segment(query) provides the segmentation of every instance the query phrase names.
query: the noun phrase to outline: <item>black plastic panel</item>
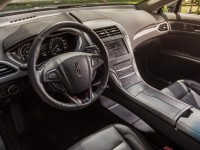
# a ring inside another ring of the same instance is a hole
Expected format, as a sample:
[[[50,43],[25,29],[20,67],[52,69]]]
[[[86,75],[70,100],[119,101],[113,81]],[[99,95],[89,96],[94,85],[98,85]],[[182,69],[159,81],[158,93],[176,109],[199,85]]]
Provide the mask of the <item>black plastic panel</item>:
[[[15,32],[11,34],[7,37],[5,38],[3,44],[4,42],[4,49],[6,50],[20,42],[24,41],[25,39],[30,38],[35,36],[48,26],[55,23],[63,21],[74,21],[70,16],[65,13],[57,15],[52,15],[52,16],[48,18],[49,17],[40,20],[34,21],[31,22],[26,24],[22,24],[19,29]],[[7,30],[9,30],[8,28]]]
[[[171,30],[174,31],[188,32],[199,33],[200,35],[200,26],[198,25],[191,24],[179,22],[170,22]]]

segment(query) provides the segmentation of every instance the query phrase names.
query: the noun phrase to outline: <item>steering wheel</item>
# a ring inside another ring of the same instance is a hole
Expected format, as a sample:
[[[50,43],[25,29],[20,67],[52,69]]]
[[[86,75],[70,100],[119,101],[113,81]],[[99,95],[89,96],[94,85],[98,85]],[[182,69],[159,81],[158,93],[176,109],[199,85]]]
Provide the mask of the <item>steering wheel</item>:
[[[31,49],[28,60],[28,73],[30,81],[33,87],[42,100],[48,104],[58,109],[71,111],[81,109],[86,107],[93,103],[101,95],[105,88],[106,88],[109,76],[109,58],[108,53],[103,43],[93,30],[82,24],[73,22],[68,22],[66,21],[53,24],[46,28],[41,32],[37,35],[32,44]],[[54,32],[63,28],[69,28],[78,30],[87,34],[99,49],[101,52],[101,54],[95,54],[80,52],[70,52],[59,55],[54,57],[38,68],[36,64],[40,53],[40,49],[42,44],[46,37],[50,35]],[[58,91],[67,98],[70,102],[65,101],[63,102],[56,99],[51,96],[45,89],[45,84],[47,83],[53,85],[55,91]],[[100,84],[97,89],[93,92],[92,85],[92,79],[94,78],[95,72],[99,66],[103,66],[103,70],[102,77]],[[79,98],[80,93],[85,94]]]

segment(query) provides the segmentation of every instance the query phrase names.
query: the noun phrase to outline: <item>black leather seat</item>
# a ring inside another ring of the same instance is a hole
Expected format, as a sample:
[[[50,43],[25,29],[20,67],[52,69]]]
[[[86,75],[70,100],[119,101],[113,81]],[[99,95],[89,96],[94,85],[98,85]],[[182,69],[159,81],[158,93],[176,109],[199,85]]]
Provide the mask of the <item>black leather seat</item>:
[[[131,130],[129,127],[119,124],[113,124],[115,125],[111,125],[97,132],[82,140],[76,144],[72,146],[69,150],[151,150],[151,148],[150,146],[140,134],[135,131]]]
[[[190,80],[179,80],[172,84],[162,90],[162,92],[166,94],[182,101],[198,109],[200,109],[200,84],[194,81]]]

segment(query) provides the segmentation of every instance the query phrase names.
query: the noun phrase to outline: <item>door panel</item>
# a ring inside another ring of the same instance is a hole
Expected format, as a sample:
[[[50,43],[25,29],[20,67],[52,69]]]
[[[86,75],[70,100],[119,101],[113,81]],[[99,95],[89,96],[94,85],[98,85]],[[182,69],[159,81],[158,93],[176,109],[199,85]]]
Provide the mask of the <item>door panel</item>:
[[[161,38],[161,44],[159,48],[159,49],[154,50],[150,55],[149,62],[148,61],[149,68],[154,75],[164,78],[167,81],[174,82],[175,80],[182,79],[190,79],[195,80],[200,82],[200,39],[199,35],[191,35],[184,33],[172,33],[168,35],[165,35],[167,36]]]
[[[160,42],[159,47],[151,51],[148,64],[150,72],[156,76],[158,76],[169,82],[173,82],[180,79],[188,79],[195,80],[200,82],[200,16],[198,15],[184,14],[164,13],[164,17],[169,21],[171,28],[170,34],[167,35],[160,38]]]

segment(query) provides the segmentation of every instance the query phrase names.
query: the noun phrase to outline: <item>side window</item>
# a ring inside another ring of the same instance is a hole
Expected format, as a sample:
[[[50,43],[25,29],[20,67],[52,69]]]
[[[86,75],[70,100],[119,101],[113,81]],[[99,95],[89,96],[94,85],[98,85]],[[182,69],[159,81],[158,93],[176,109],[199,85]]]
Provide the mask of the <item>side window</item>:
[[[200,5],[200,0],[183,0],[180,6],[179,12],[181,13],[192,14],[200,14],[200,7],[199,9]]]
[[[180,4],[177,4],[177,1],[164,6],[162,9],[162,12],[175,12],[176,7],[179,7],[179,13],[192,14],[200,14],[200,0],[182,0]],[[179,5],[181,6],[176,6]]]

